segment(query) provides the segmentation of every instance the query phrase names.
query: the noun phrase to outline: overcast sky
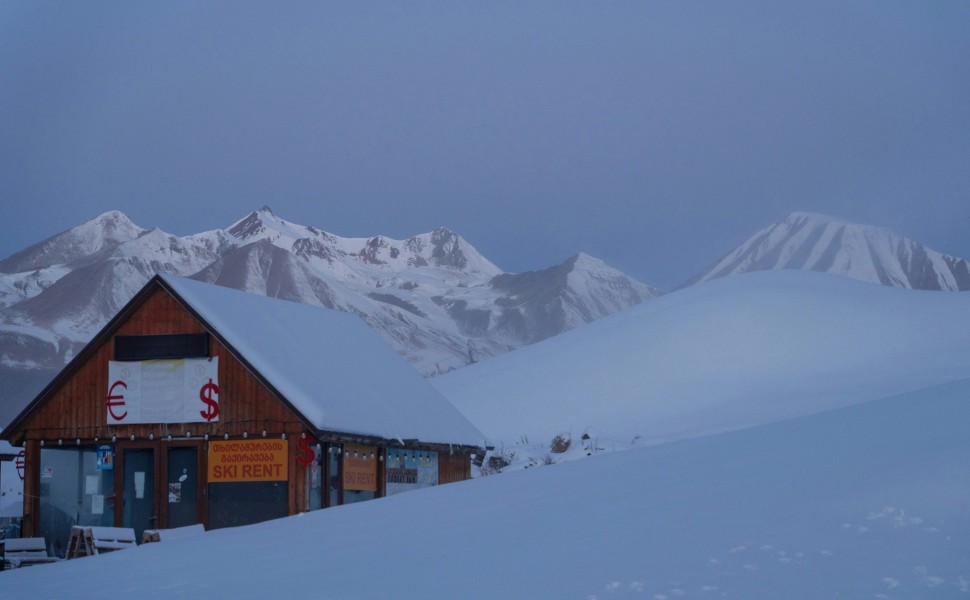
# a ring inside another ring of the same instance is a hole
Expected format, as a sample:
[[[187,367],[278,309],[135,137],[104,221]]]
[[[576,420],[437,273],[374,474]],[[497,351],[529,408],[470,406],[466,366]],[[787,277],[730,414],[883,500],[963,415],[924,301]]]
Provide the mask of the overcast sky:
[[[346,236],[385,235],[400,239],[441,226],[454,229],[506,271],[521,271],[552,266],[583,250],[651,285],[670,288],[704,268],[757,230],[799,209],[890,228],[941,251],[970,258],[970,2],[456,2],[233,2],[0,2],[0,257],[110,210],[124,210],[137,224],[181,235],[227,226],[265,203],[285,219]]]

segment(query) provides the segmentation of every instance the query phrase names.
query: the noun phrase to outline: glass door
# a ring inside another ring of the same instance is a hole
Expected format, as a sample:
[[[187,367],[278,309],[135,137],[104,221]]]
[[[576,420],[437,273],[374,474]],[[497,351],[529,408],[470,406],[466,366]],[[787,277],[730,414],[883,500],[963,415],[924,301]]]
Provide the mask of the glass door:
[[[199,455],[198,446],[189,446],[173,447],[167,447],[166,476],[166,489],[162,490],[166,507],[166,528],[175,528],[200,523],[198,494],[199,462]]]
[[[155,498],[155,451],[151,448],[130,448],[123,451],[124,474],[123,479],[123,501],[122,522],[124,527],[130,527],[135,530],[136,540],[141,540],[144,530],[158,528],[158,514]]]

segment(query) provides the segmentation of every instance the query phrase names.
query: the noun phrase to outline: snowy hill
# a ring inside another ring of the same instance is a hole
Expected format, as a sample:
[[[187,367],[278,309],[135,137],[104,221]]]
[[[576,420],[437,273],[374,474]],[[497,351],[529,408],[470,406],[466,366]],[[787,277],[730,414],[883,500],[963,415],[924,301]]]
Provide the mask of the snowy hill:
[[[845,223],[822,215],[798,212],[758,232],[704,272],[696,276],[685,285],[690,285],[713,279],[751,271],[782,269],[809,270],[843,275],[864,281],[890,286],[926,290],[970,290],[970,264],[966,260],[938,253],[917,242],[877,227]]]
[[[156,272],[189,277],[249,291],[357,313],[426,375],[440,373],[549,337],[658,295],[656,291],[583,254],[538,274],[505,274],[456,233],[442,228],[399,241],[384,237],[342,238],[318,229],[284,221],[265,206],[226,228],[182,237],[138,227],[120,212],[110,212],[19,252],[0,263],[0,365],[15,368],[57,368],[64,365]]]
[[[525,437],[548,450],[550,438],[563,432],[576,441],[586,432],[601,446],[620,448],[743,427],[843,406],[970,376],[970,296],[896,289],[824,274],[798,271],[771,271],[726,278],[682,289],[543,342],[435,378],[430,381],[498,446],[516,444]]]
[[[687,599],[953,599],[970,595],[970,517],[965,507],[970,503],[970,441],[965,425],[970,416],[970,381],[964,380],[854,407],[745,430],[438,487],[241,528],[221,530],[110,554],[1,573],[0,586],[26,598],[100,598],[107,594],[142,598],[207,597],[450,598],[566,599],[603,600],[616,598]]]

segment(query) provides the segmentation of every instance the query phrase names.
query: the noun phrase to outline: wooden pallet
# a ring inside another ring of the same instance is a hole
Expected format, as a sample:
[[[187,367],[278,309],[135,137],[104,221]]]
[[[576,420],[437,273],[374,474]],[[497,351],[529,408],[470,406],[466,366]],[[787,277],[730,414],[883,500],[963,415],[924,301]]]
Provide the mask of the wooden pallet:
[[[76,558],[101,554],[108,552],[135,547],[137,545],[134,530],[130,528],[104,527],[89,527],[73,526],[68,545],[68,558]]]
[[[48,555],[45,537],[34,537],[32,538],[13,538],[0,540],[0,552],[3,558],[3,568],[15,568],[55,562],[61,559]]]

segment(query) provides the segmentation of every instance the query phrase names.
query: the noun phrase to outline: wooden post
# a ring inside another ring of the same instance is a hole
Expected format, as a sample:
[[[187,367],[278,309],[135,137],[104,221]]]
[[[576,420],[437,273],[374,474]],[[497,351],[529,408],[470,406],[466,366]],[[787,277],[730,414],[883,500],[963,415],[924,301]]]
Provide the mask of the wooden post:
[[[40,447],[38,439],[27,440],[24,471],[24,492],[23,521],[21,537],[37,537],[39,529],[40,473]]]

